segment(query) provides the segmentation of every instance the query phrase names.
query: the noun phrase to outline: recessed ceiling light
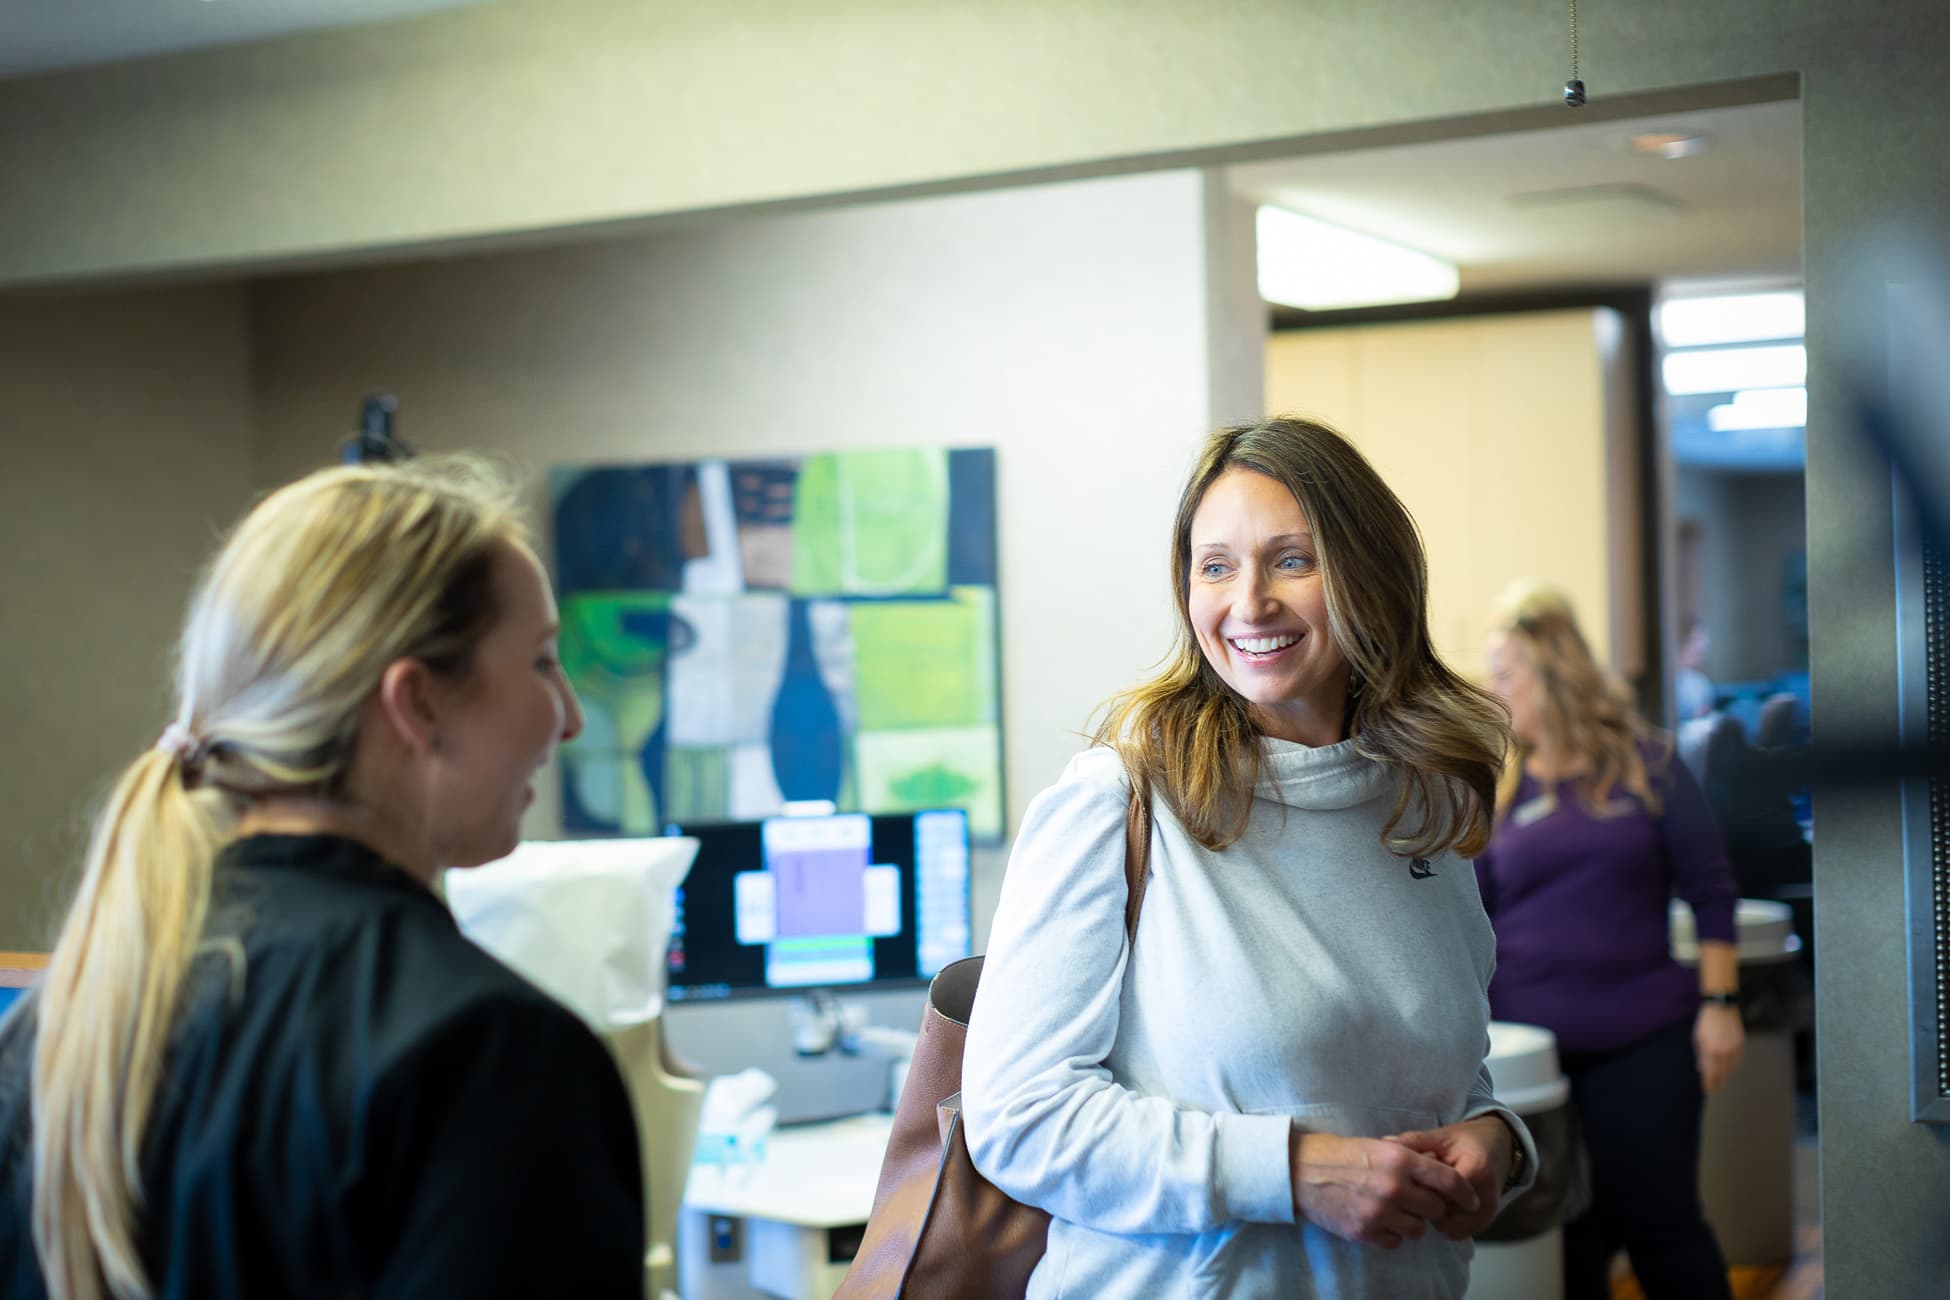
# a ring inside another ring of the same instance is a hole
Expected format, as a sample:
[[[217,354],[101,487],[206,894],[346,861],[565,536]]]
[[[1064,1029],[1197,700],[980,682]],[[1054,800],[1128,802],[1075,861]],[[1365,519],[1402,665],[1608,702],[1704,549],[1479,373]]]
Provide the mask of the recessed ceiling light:
[[[1696,156],[1707,149],[1707,138],[1704,132],[1693,130],[1666,130],[1637,133],[1628,138],[1628,147],[1634,153],[1666,159],[1678,159]]]
[[[1459,294],[1459,272],[1453,262],[1268,204],[1257,210],[1258,291],[1264,300],[1309,310],[1318,310],[1449,299]]]

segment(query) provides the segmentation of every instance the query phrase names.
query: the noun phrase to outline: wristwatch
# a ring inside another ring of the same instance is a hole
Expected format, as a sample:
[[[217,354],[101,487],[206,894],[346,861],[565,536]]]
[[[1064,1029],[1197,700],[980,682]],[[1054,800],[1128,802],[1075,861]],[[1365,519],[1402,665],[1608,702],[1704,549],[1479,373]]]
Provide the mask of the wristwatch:
[[[1700,999],[1702,1004],[1726,1008],[1737,1008],[1739,1004],[1739,995],[1737,991],[1702,992]]]
[[[1524,1174],[1526,1162],[1524,1147],[1516,1128],[1501,1115],[1497,1115],[1498,1119],[1503,1121],[1510,1132],[1512,1141],[1510,1165],[1501,1190],[1507,1192],[1516,1186]]]

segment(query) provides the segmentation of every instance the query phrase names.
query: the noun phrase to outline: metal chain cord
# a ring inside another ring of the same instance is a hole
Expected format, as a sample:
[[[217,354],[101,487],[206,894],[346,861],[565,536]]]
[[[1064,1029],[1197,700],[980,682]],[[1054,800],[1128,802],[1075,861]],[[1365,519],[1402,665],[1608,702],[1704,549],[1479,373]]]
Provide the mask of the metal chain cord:
[[[1939,1096],[1950,1095],[1950,1039],[1946,1039],[1946,1029],[1950,1027],[1950,783],[1940,774],[1930,778],[1932,897],[1932,928],[1936,958],[1937,1084]],[[1950,557],[1937,545],[1925,540],[1923,548],[1926,648],[1927,733],[1932,747],[1950,741],[1950,603]]]
[[[1571,79],[1575,81],[1579,79],[1579,69],[1577,27],[1577,7],[1576,0],[1570,0]]]
[[[1579,68],[1576,0],[1570,0],[1571,68],[1571,78],[1564,84],[1562,95],[1565,105],[1572,108],[1582,107],[1586,102],[1586,91],[1583,83],[1579,78]]]

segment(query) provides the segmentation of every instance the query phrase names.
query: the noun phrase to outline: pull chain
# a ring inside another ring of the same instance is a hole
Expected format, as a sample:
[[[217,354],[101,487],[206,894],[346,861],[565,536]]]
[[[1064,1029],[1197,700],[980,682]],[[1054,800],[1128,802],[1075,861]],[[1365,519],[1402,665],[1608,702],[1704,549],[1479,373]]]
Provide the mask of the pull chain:
[[[1584,106],[1586,99],[1584,83],[1579,79],[1577,28],[1577,0],[1570,0],[1571,79],[1564,84],[1563,97],[1566,106],[1575,108]]]

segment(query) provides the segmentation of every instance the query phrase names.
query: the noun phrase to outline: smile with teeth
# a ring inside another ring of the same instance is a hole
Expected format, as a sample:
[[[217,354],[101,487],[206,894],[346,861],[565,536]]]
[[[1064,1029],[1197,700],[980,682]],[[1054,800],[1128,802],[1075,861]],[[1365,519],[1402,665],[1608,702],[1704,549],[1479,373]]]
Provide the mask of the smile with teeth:
[[[1276,652],[1296,643],[1300,638],[1295,633],[1277,636],[1245,638],[1229,638],[1229,643],[1237,650],[1248,655],[1266,655]]]

